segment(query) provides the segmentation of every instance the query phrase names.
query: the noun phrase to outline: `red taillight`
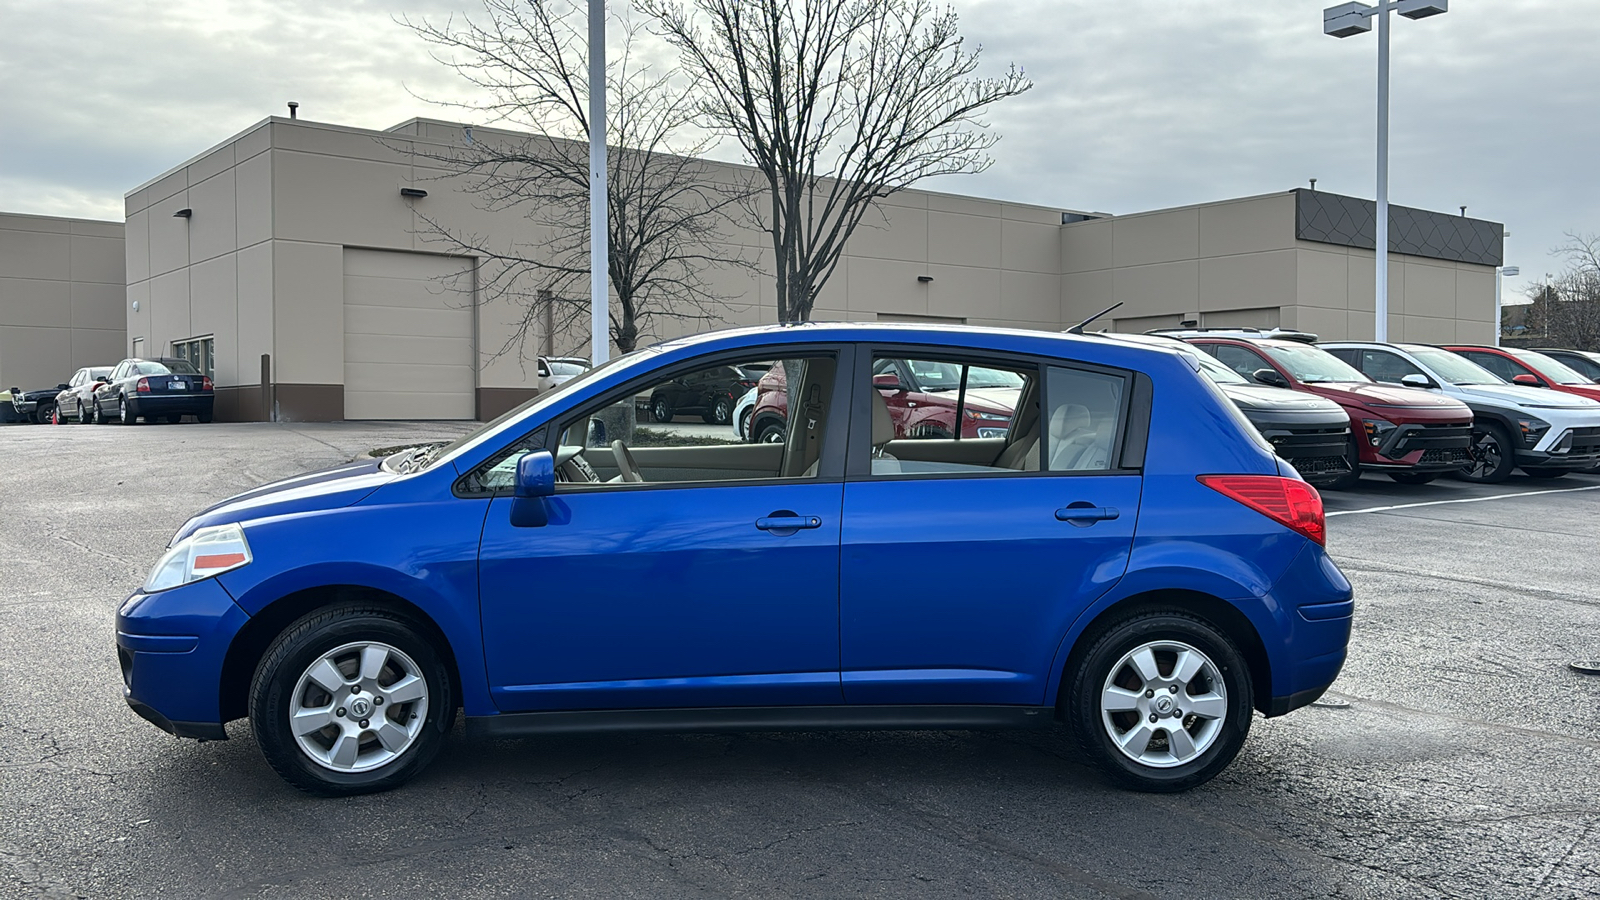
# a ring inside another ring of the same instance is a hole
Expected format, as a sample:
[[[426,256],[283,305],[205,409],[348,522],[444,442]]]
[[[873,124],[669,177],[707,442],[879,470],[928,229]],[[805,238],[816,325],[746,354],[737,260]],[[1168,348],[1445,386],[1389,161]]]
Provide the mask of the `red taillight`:
[[[1316,489],[1300,480],[1273,476],[1243,475],[1200,475],[1197,480],[1211,488],[1320,544],[1325,545],[1326,529],[1323,503]]]
[[[142,377],[138,380],[136,388],[137,392],[150,392],[151,389],[147,378]]]
[[[201,387],[203,391],[213,391],[213,384],[212,379],[208,376],[203,376],[202,378]]]

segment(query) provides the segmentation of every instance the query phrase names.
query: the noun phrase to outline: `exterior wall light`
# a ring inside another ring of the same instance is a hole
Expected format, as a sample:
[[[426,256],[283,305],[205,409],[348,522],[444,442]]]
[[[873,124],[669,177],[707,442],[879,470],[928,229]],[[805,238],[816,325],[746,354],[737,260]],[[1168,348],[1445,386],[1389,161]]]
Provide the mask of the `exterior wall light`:
[[[193,210],[190,208],[182,208],[173,213],[173,217],[183,218],[187,219],[193,216]]]
[[[409,187],[400,188],[400,195],[407,198],[418,199],[426,197],[428,194],[427,190]]]
[[[929,275],[921,275],[917,276],[917,282],[925,284],[933,282],[933,276]]]

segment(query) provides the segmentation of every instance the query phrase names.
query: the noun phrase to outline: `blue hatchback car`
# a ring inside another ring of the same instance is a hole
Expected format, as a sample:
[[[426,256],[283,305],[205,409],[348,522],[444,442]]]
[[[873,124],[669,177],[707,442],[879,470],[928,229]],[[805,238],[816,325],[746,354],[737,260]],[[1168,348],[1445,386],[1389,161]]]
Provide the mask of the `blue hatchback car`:
[[[179,737],[225,739],[224,723],[247,715],[266,760],[294,786],[328,796],[389,789],[416,775],[439,750],[461,709],[469,734],[501,736],[573,731],[988,728],[1065,726],[1113,780],[1137,790],[1178,791],[1210,780],[1236,756],[1256,711],[1276,717],[1318,698],[1344,663],[1352,613],[1352,588],[1325,552],[1322,502],[1181,352],[1087,336],[955,327],[815,324],[733,330],[659,344],[609,361],[452,443],[283,481],[232,498],[191,518],[117,616],[117,642],[127,701],[144,718]],[[789,414],[782,443],[744,443],[727,426],[640,422],[634,396],[707,367],[758,363],[785,367]],[[985,437],[899,432],[888,410],[901,386],[873,372],[882,359],[939,372],[959,416],[986,417]]]

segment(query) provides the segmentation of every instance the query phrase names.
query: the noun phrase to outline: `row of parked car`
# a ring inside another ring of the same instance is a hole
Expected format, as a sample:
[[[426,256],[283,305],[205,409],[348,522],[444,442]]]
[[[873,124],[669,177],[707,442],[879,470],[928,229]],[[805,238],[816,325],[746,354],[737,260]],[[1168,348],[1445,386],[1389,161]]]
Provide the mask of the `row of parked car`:
[[[1517,468],[1534,478],[1557,478],[1574,471],[1600,471],[1600,353],[1564,349],[1529,350],[1470,345],[1439,346],[1345,341],[1320,342],[1314,334],[1273,329],[1160,330],[1141,335],[1100,333],[1100,338],[1180,349],[1310,484],[1335,490],[1354,488],[1364,470],[1384,474],[1402,484],[1425,484],[1443,475],[1484,483],[1501,483]],[[1023,384],[1013,373],[972,369],[964,392],[954,390],[960,367],[881,359],[874,371],[874,385],[885,396],[898,438],[990,437],[1005,434]],[[788,393],[783,368],[770,369],[735,402],[730,420],[739,439],[753,443],[782,443],[786,438]],[[738,382],[706,392],[720,403]]]
[[[212,421],[214,410],[214,385],[212,379],[198,371],[188,360],[177,358],[128,358],[113,366],[91,366],[78,369],[68,381],[46,389],[28,390],[13,386],[8,391],[11,419],[42,424],[135,424],[141,421],[179,423],[186,414],[203,423]]]

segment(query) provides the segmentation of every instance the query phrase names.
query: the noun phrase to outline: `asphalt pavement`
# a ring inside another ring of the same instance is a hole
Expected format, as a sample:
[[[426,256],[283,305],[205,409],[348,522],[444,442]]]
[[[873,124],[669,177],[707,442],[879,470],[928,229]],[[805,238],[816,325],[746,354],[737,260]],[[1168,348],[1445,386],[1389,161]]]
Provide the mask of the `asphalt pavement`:
[[[1600,895],[1600,808],[1593,781],[1600,754],[1600,680],[1569,671],[1569,660],[1600,657],[1600,477],[1401,486],[1379,476],[1328,498],[1330,549],[1358,589],[1351,658],[1332,695],[1348,707],[1310,707],[1278,719],[1257,719],[1240,758],[1216,781],[1183,795],[1135,795],[1107,787],[1061,731],[602,736],[478,741],[457,733],[420,779],[392,794],[319,800],[290,789],[261,759],[245,722],[232,723],[227,742],[178,741],[150,727],[125,707],[112,641],[113,611],[191,511],[265,481],[345,461],[369,448],[450,437],[464,424],[0,427],[0,897],[723,897],[727,896],[1300,897],[1572,897]]]

